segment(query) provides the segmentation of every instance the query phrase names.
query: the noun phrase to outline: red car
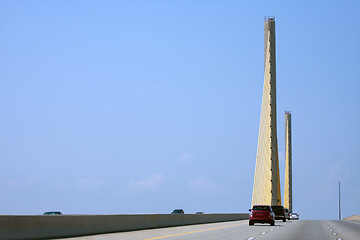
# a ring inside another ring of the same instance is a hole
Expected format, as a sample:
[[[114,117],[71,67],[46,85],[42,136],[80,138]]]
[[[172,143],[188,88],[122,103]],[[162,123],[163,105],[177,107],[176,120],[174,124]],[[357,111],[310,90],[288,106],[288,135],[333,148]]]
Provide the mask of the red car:
[[[268,223],[272,226],[276,225],[275,224],[275,215],[270,205],[254,205],[252,209],[249,209],[250,213],[249,218],[249,226],[254,225],[254,223]]]

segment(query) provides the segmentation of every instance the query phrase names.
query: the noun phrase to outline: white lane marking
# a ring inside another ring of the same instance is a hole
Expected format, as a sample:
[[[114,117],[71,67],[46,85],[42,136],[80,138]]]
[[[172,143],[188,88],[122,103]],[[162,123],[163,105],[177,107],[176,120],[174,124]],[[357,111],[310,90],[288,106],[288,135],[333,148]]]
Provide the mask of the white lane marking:
[[[270,229],[270,231],[273,231],[275,229]]]
[[[344,240],[340,238],[339,238],[336,240]]]
[[[279,228],[279,226],[275,227],[278,228]]]
[[[247,238],[247,240],[252,240],[256,238],[253,237],[249,237],[251,238]]]
[[[331,232],[334,230],[330,229],[330,233]]]
[[[263,235],[264,235],[267,233],[265,232],[260,233]]]
[[[337,234],[336,233],[332,233],[332,235],[336,236]]]

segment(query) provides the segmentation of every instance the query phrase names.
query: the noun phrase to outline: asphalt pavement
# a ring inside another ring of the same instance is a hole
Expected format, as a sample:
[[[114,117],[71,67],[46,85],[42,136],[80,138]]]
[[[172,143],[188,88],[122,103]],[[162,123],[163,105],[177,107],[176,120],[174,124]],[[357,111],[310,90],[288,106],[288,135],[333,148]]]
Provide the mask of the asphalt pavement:
[[[248,220],[237,221],[217,223],[164,228],[117,233],[104,234],[72,238],[65,238],[75,240],[154,240],[158,239],[167,240],[258,240],[317,240],[360,240],[360,224],[346,221],[305,220],[281,222],[283,221],[276,221],[276,226],[271,226],[267,224],[256,224],[253,226],[248,226]]]

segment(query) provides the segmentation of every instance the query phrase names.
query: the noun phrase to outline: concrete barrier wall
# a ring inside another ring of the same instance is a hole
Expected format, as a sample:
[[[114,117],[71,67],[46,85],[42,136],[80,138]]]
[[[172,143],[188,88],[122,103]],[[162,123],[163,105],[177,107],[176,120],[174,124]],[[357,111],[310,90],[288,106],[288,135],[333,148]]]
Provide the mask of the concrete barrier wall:
[[[142,215],[70,215],[50,216],[42,215],[38,216],[22,215],[0,216],[0,239],[44,239],[80,236],[116,232],[166,227],[186,225],[209,223],[240,220],[248,219],[248,214],[205,214],[201,215],[191,214],[150,214]]]
[[[356,222],[360,223],[360,215],[354,215],[344,218],[343,219],[343,220]]]

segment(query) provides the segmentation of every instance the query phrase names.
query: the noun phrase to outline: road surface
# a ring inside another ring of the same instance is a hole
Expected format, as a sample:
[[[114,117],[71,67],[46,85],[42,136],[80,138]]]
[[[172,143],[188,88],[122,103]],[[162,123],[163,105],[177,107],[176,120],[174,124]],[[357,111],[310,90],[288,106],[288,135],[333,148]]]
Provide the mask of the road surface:
[[[158,239],[165,240],[290,240],[340,240],[360,240],[360,224],[346,221],[334,221],[311,220],[289,221],[285,223],[281,221],[276,221],[276,225],[272,226],[265,224],[256,224],[253,226],[248,226],[248,220],[237,221],[207,224],[185,226],[145,230],[117,233],[88,236],[72,238],[65,238],[73,240],[154,240]]]

